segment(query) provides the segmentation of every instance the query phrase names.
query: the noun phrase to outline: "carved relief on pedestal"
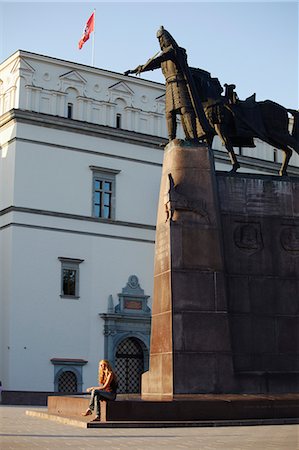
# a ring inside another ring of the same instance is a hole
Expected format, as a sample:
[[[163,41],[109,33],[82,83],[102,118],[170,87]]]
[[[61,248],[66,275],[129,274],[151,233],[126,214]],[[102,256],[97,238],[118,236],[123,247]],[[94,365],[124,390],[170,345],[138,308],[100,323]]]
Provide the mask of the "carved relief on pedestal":
[[[210,223],[210,221],[205,201],[201,199],[197,199],[196,201],[189,199],[188,196],[183,194],[179,192],[179,186],[175,184],[172,175],[168,174],[169,185],[169,189],[165,196],[166,223],[168,220],[172,221],[176,220],[174,216],[175,216],[175,212],[181,212],[194,213],[197,217],[200,223]]]
[[[242,251],[248,253],[255,253],[261,250],[263,247],[261,228],[259,223],[239,223],[236,227],[234,231],[234,242],[237,247]]]
[[[284,226],[280,234],[280,241],[283,249],[287,252],[295,256],[299,255],[299,226],[294,225],[292,226]]]

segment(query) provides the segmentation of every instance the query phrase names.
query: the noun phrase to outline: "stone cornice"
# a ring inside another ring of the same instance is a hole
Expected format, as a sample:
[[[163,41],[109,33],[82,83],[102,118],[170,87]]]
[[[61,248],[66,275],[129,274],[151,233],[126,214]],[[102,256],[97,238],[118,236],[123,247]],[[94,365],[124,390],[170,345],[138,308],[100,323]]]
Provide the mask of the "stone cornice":
[[[25,223],[10,222],[0,227],[0,231],[13,227],[17,227],[25,229],[39,230],[42,231],[63,233],[77,235],[85,236],[89,236],[108,239],[121,240],[135,242],[140,242],[152,245],[156,242],[150,239],[131,237],[127,236],[107,234],[89,231],[83,231],[72,229],[36,225]]]
[[[0,128],[12,121],[50,128],[59,129],[82,134],[95,136],[106,139],[124,142],[158,149],[162,152],[161,143],[165,144],[168,142],[165,138],[139,133],[132,131],[96,124],[46,114],[23,110],[17,109],[12,109],[0,117]]]
[[[280,163],[274,162],[267,160],[259,158],[248,156],[236,155],[238,160],[240,164],[242,169],[249,169],[266,172],[265,171],[269,172],[269,174],[251,173],[245,173],[240,171],[235,174],[237,176],[255,176],[259,177],[264,176],[276,176],[283,180],[289,180],[290,177],[282,177],[278,176],[281,165]],[[226,151],[217,150],[213,149],[214,158],[216,162],[220,162],[227,163],[230,167],[230,163],[228,155]],[[287,170],[289,175],[295,177],[299,176],[299,167],[289,165]],[[226,173],[229,175],[230,170],[228,166],[228,172],[224,172],[218,171],[224,174]],[[254,148],[253,153],[254,155]]]
[[[31,52],[19,49],[11,55],[0,64],[1,69],[3,69],[9,64],[18,58],[29,59],[51,64],[56,64],[65,68],[69,68],[70,71],[77,70],[81,70],[109,78],[115,79],[115,83],[122,81],[128,82],[136,84],[146,85],[150,87],[154,87],[160,90],[165,92],[165,84],[158,82],[144,79],[139,77],[131,76],[127,76],[122,73],[83,64],[72,61],[65,60],[54,57]]]
[[[68,131],[88,135],[96,136],[101,138],[123,142],[154,148],[160,151],[164,150],[161,144],[166,145],[168,141],[164,138],[144,134],[126,130],[69,119],[62,117],[17,109],[12,109],[0,117],[0,127],[13,122],[27,123],[31,125],[37,125],[50,128],[67,130]],[[281,164],[259,158],[237,155],[242,168],[245,168],[260,171],[267,171],[274,175],[278,174]],[[215,161],[230,164],[227,152],[213,149]],[[289,165],[288,172],[290,176],[299,176],[299,169],[295,166]],[[161,165],[148,161],[144,161],[144,163]],[[113,157],[116,155],[108,155],[107,156]],[[4,142],[2,145],[8,144]]]
[[[86,216],[82,215],[59,212],[23,207],[14,206],[10,206],[0,211],[0,217],[13,212],[22,213],[49,216],[53,217],[90,222],[106,224],[117,226],[122,226],[127,227],[144,229],[154,231],[156,226],[151,225],[115,220],[97,218],[90,216]]]

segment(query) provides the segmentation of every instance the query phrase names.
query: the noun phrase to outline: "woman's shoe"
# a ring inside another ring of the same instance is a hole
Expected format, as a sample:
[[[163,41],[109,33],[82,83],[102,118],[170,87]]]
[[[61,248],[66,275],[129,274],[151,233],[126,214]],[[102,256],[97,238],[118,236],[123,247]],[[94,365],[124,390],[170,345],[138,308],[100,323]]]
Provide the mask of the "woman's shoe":
[[[99,421],[100,421],[100,416],[96,416],[92,421],[92,422]]]
[[[83,414],[82,412],[82,416],[88,416],[92,414],[92,411],[89,409],[87,409]]]

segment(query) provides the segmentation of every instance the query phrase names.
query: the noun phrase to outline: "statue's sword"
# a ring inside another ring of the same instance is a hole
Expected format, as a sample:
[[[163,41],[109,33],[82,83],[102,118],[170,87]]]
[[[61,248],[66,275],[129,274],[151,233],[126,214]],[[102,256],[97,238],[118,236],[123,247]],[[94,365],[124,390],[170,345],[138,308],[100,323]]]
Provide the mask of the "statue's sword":
[[[142,69],[143,71],[145,67],[146,68],[149,63],[153,60],[161,53],[162,53],[160,49],[159,51],[152,56],[142,67]]]

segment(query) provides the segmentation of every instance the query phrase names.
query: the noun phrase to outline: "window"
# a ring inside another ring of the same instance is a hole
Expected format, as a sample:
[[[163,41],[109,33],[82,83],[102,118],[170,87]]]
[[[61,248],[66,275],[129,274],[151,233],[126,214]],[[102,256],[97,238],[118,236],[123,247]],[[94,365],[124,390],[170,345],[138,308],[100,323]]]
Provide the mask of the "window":
[[[80,259],[77,259],[58,257],[61,262],[61,292],[60,296],[70,298],[79,298],[79,264],[84,261]]]
[[[92,214],[94,217],[106,219],[115,219],[115,181],[116,175],[121,171],[117,170],[96,167],[94,166],[89,166],[93,172],[93,184],[92,188],[93,196],[93,203]]]
[[[74,87],[70,87],[65,91],[66,97],[65,102],[65,114],[68,119],[77,119],[76,110],[78,107],[78,98],[80,94],[77,89],[73,88]]]
[[[112,182],[104,179],[100,179],[95,176],[94,183],[94,213],[96,217],[102,217],[107,219],[111,219],[112,209]]]
[[[68,103],[67,108],[67,118],[72,119],[73,115],[73,105],[72,103]]]
[[[68,393],[81,392],[83,383],[83,366],[89,362],[87,360],[79,359],[73,359],[57,358],[53,358],[49,361],[54,365],[54,392],[63,392]]]
[[[63,371],[60,375],[58,379],[58,392],[64,392],[68,393],[77,392],[77,379],[76,374],[72,371]]]
[[[118,113],[116,115],[116,128],[121,128],[121,115],[122,114]]]

